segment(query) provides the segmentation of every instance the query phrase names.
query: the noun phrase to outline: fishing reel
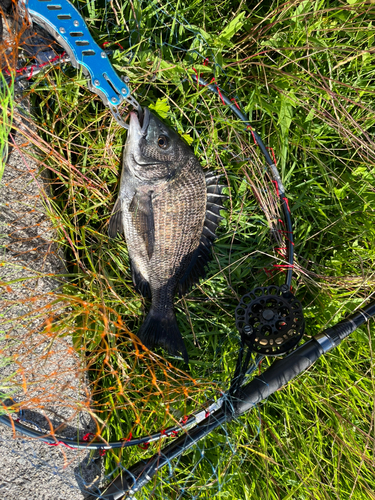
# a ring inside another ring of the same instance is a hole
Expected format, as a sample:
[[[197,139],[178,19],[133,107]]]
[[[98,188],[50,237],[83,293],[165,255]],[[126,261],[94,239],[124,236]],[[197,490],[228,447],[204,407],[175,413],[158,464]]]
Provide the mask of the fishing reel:
[[[290,291],[288,285],[279,286],[258,287],[243,296],[235,311],[236,326],[240,333],[243,343],[249,346],[254,352],[268,356],[275,356],[287,353],[295,348],[303,336],[305,328],[305,322],[301,304]]]

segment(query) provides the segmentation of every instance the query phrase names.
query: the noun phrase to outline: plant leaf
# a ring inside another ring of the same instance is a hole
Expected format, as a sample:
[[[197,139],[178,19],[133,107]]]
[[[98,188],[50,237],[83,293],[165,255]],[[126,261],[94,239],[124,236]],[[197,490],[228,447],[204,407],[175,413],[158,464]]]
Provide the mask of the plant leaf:
[[[216,42],[220,42],[224,45],[228,45],[228,42],[230,42],[233,36],[240,31],[244,24],[245,11],[240,13],[231,21],[228,24],[220,34]]]
[[[154,104],[150,104],[149,107],[150,109],[155,111],[161,118],[166,118],[168,115],[170,108],[168,104],[168,100],[169,99],[166,98],[162,99],[157,99],[156,103]]]

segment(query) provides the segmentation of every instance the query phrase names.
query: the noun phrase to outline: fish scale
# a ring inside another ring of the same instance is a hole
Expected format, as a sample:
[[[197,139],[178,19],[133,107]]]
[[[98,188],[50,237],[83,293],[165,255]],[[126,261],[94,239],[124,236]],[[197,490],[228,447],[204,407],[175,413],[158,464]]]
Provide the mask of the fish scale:
[[[176,273],[183,257],[191,253],[198,247],[204,221],[204,209],[206,202],[206,193],[204,187],[204,176],[198,163],[199,169],[188,165],[189,171],[196,171],[193,182],[188,178],[179,177],[178,182],[174,182],[164,196],[156,197],[155,202],[155,208],[161,215],[158,219],[155,232],[164,235],[159,239],[158,259],[156,263],[152,258],[150,262],[151,266],[158,263],[157,272],[159,283],[173,276],[177,283],[180,276]],[[175,245],[177,239],[179,244]]]

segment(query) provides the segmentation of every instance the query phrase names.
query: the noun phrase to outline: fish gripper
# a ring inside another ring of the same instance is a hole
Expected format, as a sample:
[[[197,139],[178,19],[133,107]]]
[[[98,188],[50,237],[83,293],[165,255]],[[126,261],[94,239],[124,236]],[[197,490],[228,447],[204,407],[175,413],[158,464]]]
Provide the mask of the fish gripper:
[[[45,29],[65,50],[70,57],[72,65],[76,68],[81,68],[85,75],[89,77],[88,84],[89,89],[100,97],[105,105],[109,107],[114,117],[121,126],[128,128],[128,126],[123,120],[119,112],[119,107],[125,100],[134,107],[138,108],[139,104],[131,94],[130,88],[118,75],[107,58],[107,53],[93,40],[84,20],[75,7],[67,0],[21,0],[21,4],[25,9],[31,21],[36,23]]]

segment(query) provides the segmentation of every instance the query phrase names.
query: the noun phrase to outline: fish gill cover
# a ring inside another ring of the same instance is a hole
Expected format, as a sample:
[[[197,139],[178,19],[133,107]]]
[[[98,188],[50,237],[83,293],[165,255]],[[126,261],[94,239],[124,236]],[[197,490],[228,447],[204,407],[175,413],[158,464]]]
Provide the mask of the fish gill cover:
[[[206,278],[175,302],[176,318],[189,355],[189,370],[178,358],[143,348],[136,336],[150,304],[134,289],[127,247],[122,239],[111,240],[107,234],[110,216],[117,197],[126,131],[118,126],[97,97],[88,92],[85,79],[67,64],[40,74],[23,89],[31,105],[14,104],[13,128],[9,146],[17,158],[6,167],[2,181],[1,342],[2,356],[1,391],[14,401],[10,411],[28,425],[59,437],[102,442],[127,440],[151,434],[181,423],[193,411],[207,407],[207,400],[218,398],[233,374],[239,343],[233,314],[241,296],[256,285],[281,284],[284,278],[286,233],[280,214],[276,192],[251,135],[224,104],[221,96],[198,84],[199,76],[223,89],[250,116],[253,127],[273,150],[288,193],[295,223],[296,259],[293,289],[304,306],[310,335],[362,302],[373,290],[374,143],[369,131],[374,123],[372,42],[374,5],[361,2],[262,2],[253,8],[239,2],[207,3],[142,1],[125,3],[76,2],[97,42],[108,50],[116,71],[130,78],[134,95],[188,142],[206,173],[209,169],[223,175],[228,199]],[[277,498],[292,492],[296,498],[359,498],[368,495],[373,483],[372,422],[373,363],[370,357],[372,342],[364,333],[358,333],[356,347],[349,343],[257,411],[223,427],[160,474],[138,498],[207,498],[216,494],[229,498]],[[66,479],[71,485],[98,497],[101,484],[142,457],[146,458],[162,446],[160,440],[138,447],[109,450],[101,458],[97,452],[75,452],[60,444],[46,453],[31,439],[15,440],[12,432],[3,443],[40,469],[56,470],[63,475],[58,456],[77,464],[76,477]],[[10,32],[1,64],[5,74],[22,75],[22,68],[15,74],[18,47],[25,43]],[[2,133],[8,135],[10,115],[2,114]],[[11,105],[7,89],[2,86],[4,102]]]

